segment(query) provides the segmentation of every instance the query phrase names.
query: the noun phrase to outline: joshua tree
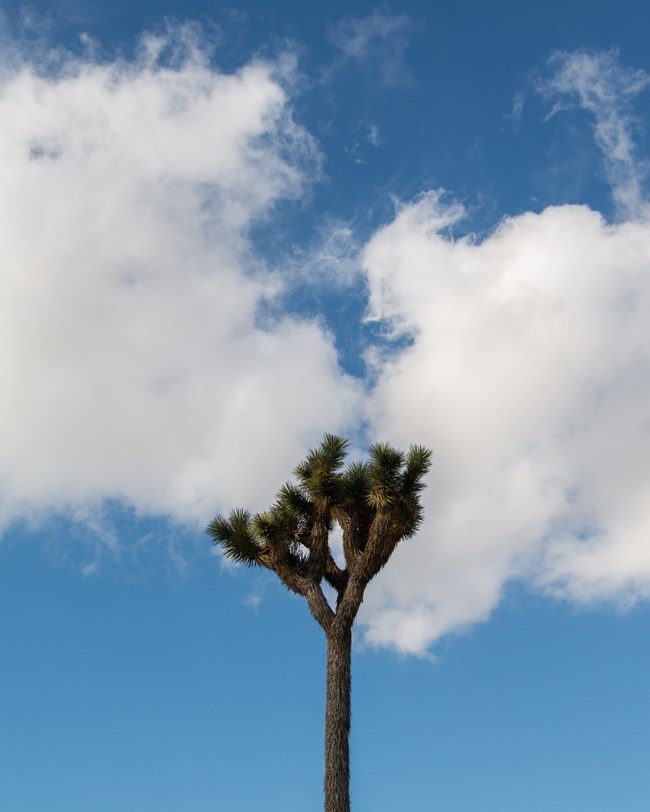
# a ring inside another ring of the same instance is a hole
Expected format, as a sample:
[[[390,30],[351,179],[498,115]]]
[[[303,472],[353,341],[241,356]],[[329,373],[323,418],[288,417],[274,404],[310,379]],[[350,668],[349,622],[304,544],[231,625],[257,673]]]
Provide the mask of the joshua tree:
[[[344,467],[348,440],[327,433],[318,449],[311,450],[295,470],[296,482],[286,484],[279,490],[275,504],[268,511],[254,515],[246,510],[233,510],[227,518],[219,515],[209,525],[208,532],[229,559],[251,566],[256,565],[273,570],[287,588],[305,598],[312,614],[325,633],[327,645],[326,709],[325,718],[325,812],[349,812],[349,753],[352,627],[368,583],[387,562],[399,541],[415,535],[424,514],[420,501],[424,476],[431,466],[431,452],[424,447],[412,446],[407,454],[382,443],[370,446],[367,462],[354,462]],[[337,564],[330,547],[330,535],[335,522],[342,530],[344,566]],[[331,607],[322,589],[323,580],[336,592],[336,608]]]

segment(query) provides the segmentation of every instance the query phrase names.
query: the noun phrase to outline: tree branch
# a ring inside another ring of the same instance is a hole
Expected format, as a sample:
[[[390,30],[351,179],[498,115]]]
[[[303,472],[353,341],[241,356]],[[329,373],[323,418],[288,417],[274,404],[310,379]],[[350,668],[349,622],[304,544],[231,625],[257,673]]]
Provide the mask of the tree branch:
[[[327,634],[333,623],[335,616],[334,612],[327,601],[320,585],[310,582],[304,595],[307,601],[310,611],[315,619]]]
[[[363,580],[358,573],[351,573],[350,577],[344,592],[340,597],[332,626],[339,631],[350,630],[363,600],[365,588],[368,582]]]
[[[324,577],[327,582],[336,590],[340,597],[346,587],[348,580],[348,569],[341,569],[337,564],[332,555],[331,551],[328,548]]]
[[[371,524],[368,534],[368,540],[366,546],[361,555],[358,563],[361,577],[367,584],[386,564],[398,543],[400,536],[393,524],[391,517],[390,510],[380,509],[376,514]]]
[[[327,557],[330,552],[329,545],[329,532],[328,521],[323,517],[319,517],[314,522],[311,529],[308,548],[309,552],[308,567],[310,576],[316,583],[320,583],[327,570]]]
[[[272,570],[289,590],[304,597],[313,616],[326,633],[329,629],[334,617],[334,613],[327,601],[320,585],[320,577],[317,581],[308,574],[308,565],[289,551],[286,545],[266,545],[260,552],[260,562],[267,568]],[[336,566],[332,558],[332,563]]]

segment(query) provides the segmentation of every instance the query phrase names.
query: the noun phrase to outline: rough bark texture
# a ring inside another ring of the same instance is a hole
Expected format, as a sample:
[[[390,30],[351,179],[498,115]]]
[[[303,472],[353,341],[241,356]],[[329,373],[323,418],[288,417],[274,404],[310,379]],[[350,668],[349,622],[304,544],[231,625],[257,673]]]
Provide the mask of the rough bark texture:
[[[349,740],[351,717],[351,626],[347,628],[331,628],[327,636],[327,669],[325,731],[325,812],[350,812],[350,799]]]

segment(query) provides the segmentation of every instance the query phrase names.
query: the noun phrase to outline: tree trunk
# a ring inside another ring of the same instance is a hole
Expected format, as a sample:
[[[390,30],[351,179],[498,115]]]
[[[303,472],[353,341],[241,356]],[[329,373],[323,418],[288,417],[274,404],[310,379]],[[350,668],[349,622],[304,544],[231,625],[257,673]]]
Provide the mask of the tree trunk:
[[[351,719],[351,626],[342,630],[335,624],[327,634],[327,670],[325,732],[325,812],[350,812],[350,802],[349,736]]]

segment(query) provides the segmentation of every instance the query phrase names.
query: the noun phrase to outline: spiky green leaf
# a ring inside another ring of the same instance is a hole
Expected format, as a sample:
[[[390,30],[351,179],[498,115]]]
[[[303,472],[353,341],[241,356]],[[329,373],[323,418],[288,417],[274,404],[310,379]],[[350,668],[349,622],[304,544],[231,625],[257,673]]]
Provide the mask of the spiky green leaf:
[[[370,487],[369,468],[368,464],[361,462],[353,462],[347,468],[343,476],[343,485],[346,501],[358,502],[364,502]]]
[[[300,487],[308,497],[318,503],[321,508],[326,504],[335,502],[341,497],[341,475],[340,470],[344,462],[348,443],[347,439],[333,435],[326,434],[320,446],[309,451],[305,460],[298,465],[294,471]]]
[[[367,500],[370,505],[377,509],[385,509],[393,502],[399,491],[401,476],[401,470],[405,460],[404,453],[392,447],[387,443],[376,443],[369,448],[369,480],[370,486]]]
[[[221,515],[217,515],[207,527],[207,532],[212,538],[214,543],[222,548],[225,556],[230,560],[250,566],[259,564],[259,546],[256,541],[250,512],[243,509],[234,509],[226,519]]]
[[[296,486],[290,483],[286,483],[279,491],[277,495],[277,502],[278,506],[301,517],[306,517],[310,515],[313,507],[312,503],[302,490]]]
[[[410,447],[406,460],[406,463],[402,478],[402,489],[405,493],[421,491],[424,487],[423,478],[431,468],[432,462],[432,451],[423,446],[413,446]]]

